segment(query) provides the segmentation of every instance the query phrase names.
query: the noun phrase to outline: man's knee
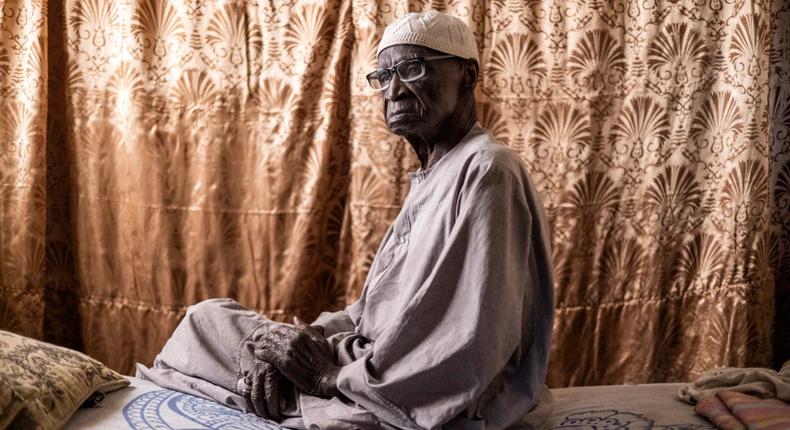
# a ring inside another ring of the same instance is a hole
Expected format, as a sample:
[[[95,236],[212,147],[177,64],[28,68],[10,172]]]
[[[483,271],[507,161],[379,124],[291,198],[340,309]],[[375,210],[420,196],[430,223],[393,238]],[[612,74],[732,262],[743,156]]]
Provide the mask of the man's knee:
[[[239,303],[232,299],[228,298],[213,298],[211,299],[207,299],[192,305],[187,308],[187,315],[196,314],[204,314],[217,312],[220,309],[238,309],[243,307]]]
[[[254,311],[247,308],[230,298],[217,298],[202,301],[189,307],[181,324],[202,332],[210,332],[224,335],[245,337],[264,323],[269,321]]]

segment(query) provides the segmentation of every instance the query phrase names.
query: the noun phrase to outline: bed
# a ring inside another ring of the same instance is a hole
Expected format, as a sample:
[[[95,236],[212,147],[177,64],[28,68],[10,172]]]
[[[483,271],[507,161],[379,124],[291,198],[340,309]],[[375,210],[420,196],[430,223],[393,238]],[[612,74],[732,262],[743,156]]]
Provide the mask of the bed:
[[[554,411],[543,429],[560,430],[706,430],[715,428],[703,419],[695,415],[691,406],[677,400],[676,393],[681,384],[644,384],[636,385],[578,387],[552,390],[555,400]],[[253,415],[240,412],[211,401],[162,388],[150,382],[131,377],[131,386],[108,394],[97,407],[80,409],[64,427],[69,430],[88,429],[132,429],[136,430],[199,429],[279,429],[279,425]]]

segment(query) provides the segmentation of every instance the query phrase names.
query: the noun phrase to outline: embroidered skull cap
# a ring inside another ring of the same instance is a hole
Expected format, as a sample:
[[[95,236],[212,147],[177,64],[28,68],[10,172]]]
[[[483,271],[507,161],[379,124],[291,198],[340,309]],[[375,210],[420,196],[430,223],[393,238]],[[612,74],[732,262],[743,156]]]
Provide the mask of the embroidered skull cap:
[[[474,35],[469,27],[461,20],[450,15],[432,10],[424,12],[407,14],[388,25],[385,29],[377,50],[377,56],[385,49],[391,46],[405,44],[423,46],[440,52],[457,56],[466,59],[473,59],[479,63],[477,47]]]

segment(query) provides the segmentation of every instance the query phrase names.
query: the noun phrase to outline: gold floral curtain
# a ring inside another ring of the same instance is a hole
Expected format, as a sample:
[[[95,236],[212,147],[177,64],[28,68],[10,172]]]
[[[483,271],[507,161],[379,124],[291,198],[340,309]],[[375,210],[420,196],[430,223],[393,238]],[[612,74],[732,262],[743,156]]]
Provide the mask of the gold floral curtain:
[[[552,228],[557,304],[549,383],[553,386],[631,382],[686,380],[715,365],[770,365],[774,343],[774,296],[788,287],[790,249],[790,7],[784,1],[700,0],[676,1],[459,1],[347,0],[282,1],[134,0],[0,0],[0,327],[79,348],[119,370],[130,373],[136,361],[150,363],[190,304],[209,297],[229,296],[276,319],[315,317],[320,310],[338,309],[357,297],[377,245],[409,188],[404,174],[417,166],[407,144],[386,131],[378,95],[367,87],[363,77],[375,64],[376,43],[387,23],[407,12],[434,8],[454,13],[474,28],[482,58],[478,93],[480,121],[523,157],[543,198]]]

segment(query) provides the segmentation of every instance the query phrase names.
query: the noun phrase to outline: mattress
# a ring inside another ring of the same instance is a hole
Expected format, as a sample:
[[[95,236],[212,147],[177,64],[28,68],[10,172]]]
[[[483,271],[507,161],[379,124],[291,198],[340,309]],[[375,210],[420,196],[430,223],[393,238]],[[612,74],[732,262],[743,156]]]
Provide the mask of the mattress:
[[[685,384],[669,383],[663,384],[618,385],[563,388],[551,390],[554,397],[554,411],[543,429],[603,430],[713,430],[717,428],[694,413],[692,406],[677,399],[678,389]]]
[[[646,384],[640,385],[578,387],[551,390],[555,398],[554,411],[543,429],[560,430],[707,430],[716,428],[694,414],[692,407],[677,400],[676,393],[681,384]],[[162,388],[150,382],[131,377],[131,386],[109,394],[97,407],[78,410],[64,428],[69,430],[100,429],[166,430],[173,429],[220,429],[227,430],[280,429],[277,424],[253,415],[240,412],[208,400]]]

